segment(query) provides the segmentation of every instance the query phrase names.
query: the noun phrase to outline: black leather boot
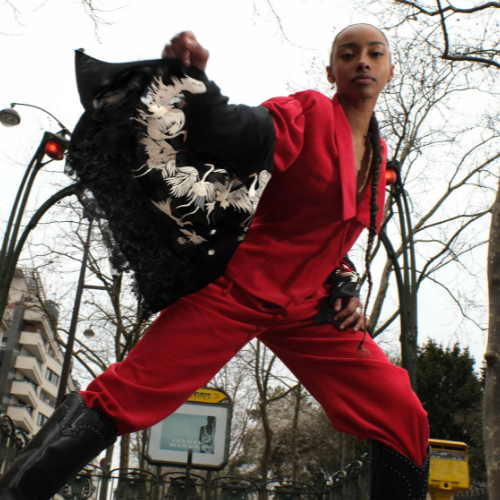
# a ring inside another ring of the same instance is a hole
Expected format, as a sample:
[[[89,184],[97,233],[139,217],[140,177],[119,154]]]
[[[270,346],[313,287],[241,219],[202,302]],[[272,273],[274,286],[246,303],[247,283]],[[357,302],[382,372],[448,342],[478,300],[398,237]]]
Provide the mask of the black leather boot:
[[[372,453],[370,461],[370,482],[371,490],[370,500],[426,500],[430,461],[429,453],[422,467],[419,467],[409,459],[393,449],[377,441],[372,441]]]
[[[117,437],[117,431],[113,423],[104,416],[94,410],[87,408],[80,393],[72,392],[66,396],[62,403],[34,437],[0,480],[0,500],[49,500],[70,479],[103,450],[115,442]]]

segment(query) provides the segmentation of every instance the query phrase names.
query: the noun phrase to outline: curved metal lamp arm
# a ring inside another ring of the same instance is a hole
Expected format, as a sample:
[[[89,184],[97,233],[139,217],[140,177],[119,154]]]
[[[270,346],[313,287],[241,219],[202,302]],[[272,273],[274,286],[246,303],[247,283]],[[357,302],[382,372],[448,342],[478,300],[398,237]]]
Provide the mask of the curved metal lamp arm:
[[[0,282],[0,318],[4,315],[8,300],[8,294],[15,270],[20,254],[29,234],[36,226],[42,217],[47,211],[50,208],[65,197],[75,194],[75,183],[62,189],[53,195],[39,207],[25,228],[14,250],[5,258],[6,262],[4,264],[2,280]]]
[[[20,103],[11,103],[11,108],[13,108],[16,106],[23,106],[30,107],[41,110],[53,118],[58,124],[62,129],[62,132],[67,135],[71,135],[71,134],[67,127],[64,126],[53,114],[42,108],[35,105]]]

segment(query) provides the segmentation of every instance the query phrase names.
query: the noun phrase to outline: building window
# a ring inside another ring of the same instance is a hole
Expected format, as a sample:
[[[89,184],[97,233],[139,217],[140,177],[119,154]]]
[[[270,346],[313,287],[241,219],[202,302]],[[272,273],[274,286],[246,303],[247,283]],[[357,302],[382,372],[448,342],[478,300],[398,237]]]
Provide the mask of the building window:
[[[48,394],[46,392],[42,391],[41,390],[41,395],[40,397],[42,401],[49,405],[53,407],[52,401]]]
[[[42,414],[43,413],[38,413],[37,420],[37,425],[39,426],[43,426],[44,424],[49,418]]]
[[[45,377],[48,381],[57,386],[59,382],[59,375],[58,375],[53,371],[49,368],[47,368]]]

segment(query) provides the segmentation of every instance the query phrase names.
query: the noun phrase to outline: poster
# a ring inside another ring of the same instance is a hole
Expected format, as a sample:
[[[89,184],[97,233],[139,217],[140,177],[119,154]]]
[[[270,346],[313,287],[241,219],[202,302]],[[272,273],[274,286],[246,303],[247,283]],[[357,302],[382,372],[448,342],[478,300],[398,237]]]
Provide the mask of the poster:
[[[230,414],[230,406],[226,404],[208,404],[188,402],[167,418],[150,429],[148,442],[147,459],[152,463],[161,463],[167,465],[177,465],[184,466],[187,462],[187,458],[189,447],[193,448],[192,468],[218,469],[223,467],[227,459],[228,438]]]

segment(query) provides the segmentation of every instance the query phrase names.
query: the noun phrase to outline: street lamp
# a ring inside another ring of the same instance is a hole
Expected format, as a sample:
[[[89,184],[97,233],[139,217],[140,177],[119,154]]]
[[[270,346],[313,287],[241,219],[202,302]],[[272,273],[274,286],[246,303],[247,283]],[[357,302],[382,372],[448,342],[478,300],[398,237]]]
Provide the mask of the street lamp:
[[[383,227],[378,235],[385,248],[388,256],[392,263],[395,273],[399,297],[401,333],[400,337],[402,360],[402,365],[408,372],[412,388],[416,391],[417,345],[418,332],[417,313],[417,278],[415,249],[413,237],[413,229],[410,215],[409,200],[401,178],[401,166],[397,160],[387,162],[386,173],[386,184],[391,186],[390,193],[398,208],[399,221],[401,237],[401,252],[398,256]],[[399,262],[399,255],[403,255],[403,267]]]
[[[12,127],[20,124],[21,120],[21,118],[19,114],[16,110],[12,109],[5,109],[1,111],[0,112],[0,122],[1,124],[7,127]]]
[[[0,254],[0,318],[3,317],[8,300],[8,293],[20,253],[29,233],[36,225],[42,216],[49,208],[62,199],[75,193],[75,185],[68,186],[54,195],[40,207],[30,221],[18,241],[17,238],[28,197],[38,171],[47,164],[55,160],[59,161],[63,159],[69,146],[70,132],[55,116],[42,108],[30,104],[12,103],[10,108],[0,111],[0,123],[8,127],[16,126],[22,121],[18,112],[12,108],[16,106],[27,106],[43,111],[54,119],[62,129],[56,134],[45,132],[41,142],[27,169],[16,197],[7,226]],[[59,405],[65,395],[71,366],[71,362],[82,295],[84,289],[95,289],[111,291],[110,287],[91,285],[85,285],[85,272],[88,259],[93,221],[92,216],[88,215],[89,224],[73,311],[60,380],[57,401]],[[90,337],[94,333],[91,329],[87,329],[85,335]],[[50,157],[49,161],[43,162],[44,155]]]
[[[11,103],[11,107],[0,111],[0,123],[7,127],[12,127],[20,124],[21,120],[21,117],[17,111],[17,110],[12,109],[16,106],[22,106],[34,108],[42,111],[51,117],[56,121],[58,125],[66,135],[71,135],[68,129],[52,114],[46,110],[40,107],[34,105],[21,103]]]
[[[62,160],[69,145],[68,139],[71,134],[67,128],[49,112],[40,107],[28,104],[12,103],[10,108],[0,111],[0,123],[8,127],[17,126],[21,121],[21,117],[13,106],[26,106],[41,110],[56,120],[62,130],[57,133],[45,132],[35,153],[27,168],[19,188],[8,220],[0,253],[0,319],[4,315],[8,300],[9,289],[22,248],[30,232],[36,225],[45,212],[56,203],[67,196],[74,194],[74,184],[61,190],[46,201],[35,213],[20,236],[21,225],[28,198],[37,175],[41,168],[55,160]],[[48,161],[43,161],[45,154],[49,157]]]

